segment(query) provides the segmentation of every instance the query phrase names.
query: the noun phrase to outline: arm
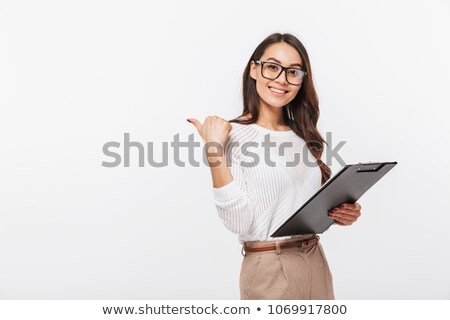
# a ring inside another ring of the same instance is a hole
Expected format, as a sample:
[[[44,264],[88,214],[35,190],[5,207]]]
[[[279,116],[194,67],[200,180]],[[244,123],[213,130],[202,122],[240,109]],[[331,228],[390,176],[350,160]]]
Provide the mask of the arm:
[[[213,201],[216,207],[219,216],[227,228],[232,232],[238,234],[244,234],[248,232],[253,222],[253,210],[251,205],[251,201],[247,195],[247,187],[241,165],[240,164],[241,160],[240,156],[239,145],[232,142],[232,138],[230,138],[225,148],[225,156],[213,157],[207,157],[211,164],[217,161],[221,161],[219,166],[210,165],[213,184]]]
[[[203,124],[193,117],[186,120],[193,123],[205,143],[206,154],[210,165],[213,183],[213,198],[217,211],[225,226],[234,233],[239,234],[244,234],[248,232],[253,222],[253,210],[250,199],[247,195],[248,192],[240,162],[240,153],[239,148],[235,148],[236,144],[232,142],[235,136],[230,123],[224,119],[216,116],[207,116]],[[215,146],[225,146],[225,151],[221,154],[219,149],[214,155],[209,148],[213,146],[206,145],[211,142],[214,142]],[[221,161],[218,166],[212,165],[217,161]],[[228,164],[227,160],[230,160],[229,165]]]

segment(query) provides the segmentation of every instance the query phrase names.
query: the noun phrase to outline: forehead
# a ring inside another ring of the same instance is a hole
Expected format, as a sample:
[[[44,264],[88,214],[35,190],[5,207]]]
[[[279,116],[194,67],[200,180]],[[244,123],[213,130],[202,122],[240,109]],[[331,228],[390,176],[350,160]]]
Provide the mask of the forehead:
[[[280,61],[284,65],[289,65],[297,63],[303,64],[301,57],[297,50],[292,46],[284,42],[279,42],[270,45],[265,49],[264,53],[261,58],[262,60],[267,59],[271,57],[276,59]]]

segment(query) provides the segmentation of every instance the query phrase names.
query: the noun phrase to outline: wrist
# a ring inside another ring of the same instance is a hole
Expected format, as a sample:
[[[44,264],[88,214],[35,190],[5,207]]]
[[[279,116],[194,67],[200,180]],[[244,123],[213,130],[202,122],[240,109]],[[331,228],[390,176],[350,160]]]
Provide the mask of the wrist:
[[[208,156],[207,157],[208,163],[210,167],[214,168],[224,165],[222,164],[226,164],[226,161],[225,157],[221,156],[210,155]]]

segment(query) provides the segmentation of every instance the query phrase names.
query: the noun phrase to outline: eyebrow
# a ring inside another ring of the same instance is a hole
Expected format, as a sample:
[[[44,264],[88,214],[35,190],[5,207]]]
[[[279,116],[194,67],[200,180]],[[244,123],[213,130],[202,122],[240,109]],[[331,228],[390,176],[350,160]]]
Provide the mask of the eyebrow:
[[[275,58],[271,57],[266,60],[273,60],[278,63],[281,64],[281,62]],[[298,67],[303,68],[302,64],[296,63],[289,65],[292,66],[300,66]]]

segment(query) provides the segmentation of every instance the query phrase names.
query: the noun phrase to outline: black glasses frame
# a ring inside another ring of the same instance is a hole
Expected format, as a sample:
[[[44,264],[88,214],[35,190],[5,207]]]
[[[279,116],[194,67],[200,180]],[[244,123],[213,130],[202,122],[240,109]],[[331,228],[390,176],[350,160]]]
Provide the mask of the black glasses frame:
[[[270,61],[266,61],[256,60],[255,63],[261,65],[261,76],[269,80],[275,80],[282,74],[284,70],[286,70],[285,75],[286,81],[290,84],[296,86],[300,86],[302,83],[307,74],[307,72],[301,69],[292,67],[284,67],[281,65],[277,63]],[[278,66],[281,67],[281,70],[279,74],[274,78],[269,78],[263,75],[263,68],[265,63],[270,63]],[[303,71],[304,73],[300,84],[294,84],[288,81],[287,73],[288,69],[291,69]]]

